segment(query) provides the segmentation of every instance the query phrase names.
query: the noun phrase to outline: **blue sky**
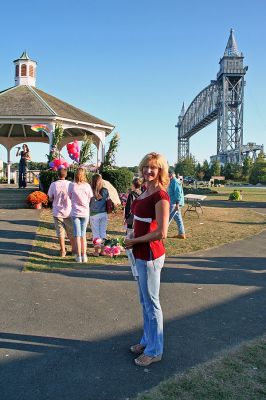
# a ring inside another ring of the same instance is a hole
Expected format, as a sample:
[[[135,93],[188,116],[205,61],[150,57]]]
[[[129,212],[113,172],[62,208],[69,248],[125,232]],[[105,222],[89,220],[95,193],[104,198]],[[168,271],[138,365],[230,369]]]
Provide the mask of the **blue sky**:
[[[175,126],[183,101],[188,106],[195,96],[216,77],[219,67],[219,60],[222,56],[230,33],[230,28],[234,29],[239,50],[245,54],[245,64],[249,67],[246,77],[244,119],[244,143],[251,141],[266,145],[266,114],[265,110],[266,84],[265,74],[266,68],[266,23],[266,2],[262,0],[209,1],[149,0],[76,0],[14,1],[1,4],[0,45],[0,91],[14,85],[14,70],[13,61],[26,49],[30,57],[38,62],[37,87],[57,97],[115,125],[121,137],[116,165],[137,165],[146,152],[155,151],[163,153],[171,165],[177,161],[177,130]],[[194,136],[191,140],[191,152],[200,162],[216,153],[216,122]],[[46,145],[30,144],[33,161],[45,161]],[[0,158],[6,159],[5,149],[0,145]],[[11,160],[16,161],[13,150]]]

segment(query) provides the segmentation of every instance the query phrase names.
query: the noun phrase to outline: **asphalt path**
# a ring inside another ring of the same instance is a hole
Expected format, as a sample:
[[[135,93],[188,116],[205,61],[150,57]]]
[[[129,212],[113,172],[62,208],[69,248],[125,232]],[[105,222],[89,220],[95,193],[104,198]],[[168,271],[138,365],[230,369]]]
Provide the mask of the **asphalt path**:
[[[165,350],[162,362],[144,369],[134,365],[132,356],[129,352],[129,346],[138,342],[141,332],[142,319],[138,301],[136,284],[127,266],[91,266],[85,271],[69,271],[57,273],[26,273],[21,271],[27,259],[38,223],[38,210],[0,210],[0,366],[0,399],[7,400],[121,400],[134,398],[138,392],[150,389],[163,380],[200,363],[214,358],[223,351],[248,340],[261,336],[266,330],[266,245],[266,231],[247,239],[209,250],[195,252],[184,256],[168,258],[162,273],[161,300],[164,313],[165,329]],[[259,209],[264,214],[266,209]]]

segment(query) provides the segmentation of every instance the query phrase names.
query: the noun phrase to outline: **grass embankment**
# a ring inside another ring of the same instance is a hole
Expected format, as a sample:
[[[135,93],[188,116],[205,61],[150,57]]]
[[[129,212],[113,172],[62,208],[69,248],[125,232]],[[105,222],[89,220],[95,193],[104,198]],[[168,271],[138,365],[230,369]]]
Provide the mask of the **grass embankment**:
[[[165,381],[150,391],[139,395],[136,400],[237,400],[260,400],[266,398],[266,335],[264,337],[240,346],[237,350],[230,352],[216,360],[191,369],[184,374],[176,376]]]
[[[266,224],[264,216],[259,214],[252,209],[244,208],[245,201],[259,202],[266,201],[266,190],[260,189],[245,189],[243,193],[244,202],[241,202],[241,207],[237,207],[235,202],[234,207],[230,208],[231,202],[225,202],[225,207],[204,207],[204,214],[198,218],[195,212],[187,213],[184,219],[186,233],[190,236],[185,240],[176,239],[172,237],[177,233],[176,226],[174,222],[170,225],[168,237],[165,242],[167,255],[172,256],[183,254],[193,251],[205,249],[228,243],[235,240],[255,235],[265,228]],[[44,209],[41,215],[41,219],[33,249],[25,270],[52,270],[66,268],[86,268],[90,265],[122,264],[127,262],[126,255],[121,255],[116,258],[104,257],[97,258],[93,257],[88,257],[88,263],[80,264],[75,263],[73,257],[70,256],[63,259],[59,257],[58,245],[53,225],[51,210]],[[124,235],[123,218],[122,212],[109,216],[108,231],[108,238]],[[232,188],[219,188],[219,194],[206,197],[212,201],[223,199],[227,199]],[[87,235],[89,245],[88,254],[92,253],[91,233],[89,231]]]
[[[236,187],[228,187],[224,186],[226,187],[214,187],[213,190],[219,192],[216,194],[210,194],[208,195],[208,199],[213,200],[227,200],[229,196],[229,194],[233,192],[234,190],[238,190],[241,191],[243,198],[243,203],[252,202],[265,202],[265,206],[266,204],[266,189],[264,188],[249,187],[245,188],[234,186]]]

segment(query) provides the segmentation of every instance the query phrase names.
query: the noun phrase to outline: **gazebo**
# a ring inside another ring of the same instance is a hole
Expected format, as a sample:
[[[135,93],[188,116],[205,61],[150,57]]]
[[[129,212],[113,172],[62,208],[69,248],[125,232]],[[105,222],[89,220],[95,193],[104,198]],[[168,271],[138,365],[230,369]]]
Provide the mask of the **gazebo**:
[[[74,140],[82,140],[84,134],[90,135],[97,149],[97,164],[103,161],[105,150],[105,139],[113,130],[114,126],[39,89],[35,87],[36,79],[36,61],[30,59],[25,50],[19,59],[14,60],[15,68],[15,86],[7,89],[0,92],[0,143],[7,149],[7,171],[8,183],[10,183],[10,168],[11,164],[10,155],[11,149],[18,144],[22,142],[38,142],[52,144],[53,137],[53,133],[56,123],[60,123],[64,131],[61,148]],[[45,124],[51,127],[52,132],[49,136],[44,132],[35,132],[31,130],[31,126],[38,124]]]

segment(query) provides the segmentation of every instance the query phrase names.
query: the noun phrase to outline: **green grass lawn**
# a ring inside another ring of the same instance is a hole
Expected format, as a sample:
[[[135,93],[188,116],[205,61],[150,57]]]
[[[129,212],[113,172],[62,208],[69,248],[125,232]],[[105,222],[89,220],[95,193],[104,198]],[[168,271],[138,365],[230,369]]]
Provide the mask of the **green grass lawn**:
[[[266,399],[266,336],[240,346],[239,348],[224,355],[213,361],[198,366],[187,371],[183,375],[178,375],[165,381],[150,391],[139,395],[135,400],[238,400],[259,400]]]
[[[203,207],[204,212],[199,219],[195,213],[187,213],[184,219],[185,228],[188,236],[186,240],[177,239],[173,237],[177,232],[176,226],[174,220],[170,225],[167,239],[165,242],[167,256],[172,256],[184,254],[194,251],[210,248],[236,240],[255,235],[265,228],[266,224],[265,216],[261,215],[253,209],[243,207],[243,201],[240,208],[236,204],[228,201],[224,202],[224,206],[212,207],[211,204],[215,205],[215,200],[223,198],[227,199],[231,189],[225,188],[218,188],[219,193],[215,195],[208,195],[208,207]],[[96,259],[90,256],[93,250],[91,240],[91,231],[87,232],[88,244],[88,263],[79,264],[75,263],[73,257],[69,256],[63,259],[59,258],[59,248],[55,234],[52,216],[50,209],[44,209],[41,214],[40,225],[38,229],[36,239],[28,262],[25,267],[25,270],[48,270],[82,268],[87,268],[91,265],[122,264],[128,263],[125,253],[115,258],[105,257],[100,257]],[[109,216],[108,231],[108,238],[123,236],[125,232],[123,224],[123,213],[120,211]],[[251,202],[261,202],[266,200],[266,190],[258,189],[245,189],[243,193],[244,198],[252,199]],[[182,212],[186,209],[185,205]]]
[[[212,194],[208,195],[208,199],[219,200],[227,200],[229,196],[229,194],[235,190],[241,190],[241,191],[243,198],[243,202],[265,202],[266,204],[266,188],[252,187],[238,188],[237,186],[235,187],[230,187],[224,186],[226,187],[217,187],[213,188],[213,190],[219,192],[216,194]]]

